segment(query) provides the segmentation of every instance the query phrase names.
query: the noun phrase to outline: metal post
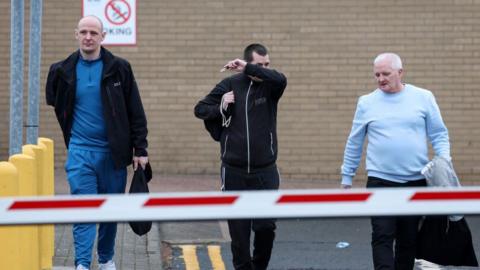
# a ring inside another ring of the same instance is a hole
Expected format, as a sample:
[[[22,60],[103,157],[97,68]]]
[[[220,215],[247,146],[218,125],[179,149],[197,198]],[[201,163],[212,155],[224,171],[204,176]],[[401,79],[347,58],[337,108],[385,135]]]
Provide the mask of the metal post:
[[[30,0],[30,21],[29,44],[29,53],[28,96],[28,113],[26,129],[27,134],[26,139],[26,144],[37,144],[39,116],[39,95],[40,87],[39,83],[40,79],[41,44],[42,16],[42,0]]]
[[[22,150],[22,130],[23,108],[22,104],[23,100],[23,67],[24,63],[23,59],[24,49],[24,0],[11,0],[11,32],[10,63],[10,113],[9,148],[9,156],[20,153]]]

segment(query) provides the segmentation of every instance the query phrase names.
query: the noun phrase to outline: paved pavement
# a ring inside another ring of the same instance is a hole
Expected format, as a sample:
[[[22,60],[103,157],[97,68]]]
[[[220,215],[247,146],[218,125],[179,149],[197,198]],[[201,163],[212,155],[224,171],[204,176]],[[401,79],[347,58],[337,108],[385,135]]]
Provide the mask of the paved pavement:
[[[116,249],[115,260],[118,270],[128,270],[132,269],[141,270],[152,270],[160,269],[161,262],[159,237],[158,232],[158,225],[154,224],[150,233],[145,236],[140,237],[134,234],[127,223],[118,224],[118,231],[116,241]],[[72,225],[55,225],[55,256],[53,262],[54,270],[69,270],[74,269],[74,255],[72,233]],[[94,255],[91,269],[97,269],[97,259]]]
[[[160,248],[161,244],[160,241],[158,224],[154,223],[151,230],[148,234],[141,237],[137,236],[131,229],[128,223],[119,223],[117,229],[117,233],[115,255],[114,259],[118,270],[154,270],[162,269],[162,264]],[[74,255],[72,229],[72,225],[55,225],[55,253],[53,261],[53,270],[70,270],[74,269]],[[69,190],[64,171],[57,170],[55,173],[55,190],[56,194],[68,194]],[[93,256],[91,269],[97,269],[97,258],[95,254]],[[156,191],[156,185],[158,180],[151,183],[152,192]]]

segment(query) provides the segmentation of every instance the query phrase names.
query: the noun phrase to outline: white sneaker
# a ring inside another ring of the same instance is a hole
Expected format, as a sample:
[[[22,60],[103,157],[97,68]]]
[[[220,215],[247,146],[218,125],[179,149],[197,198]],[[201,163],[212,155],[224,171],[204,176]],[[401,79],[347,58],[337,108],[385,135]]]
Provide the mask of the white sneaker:
[[[76,270],[90,270],[84,266],[80,264],[78,266],[77,264]]]
[[[110,260],[105,263],[99,263],[99,268],[97,269],[102,270],[116,270],[115,264],[113,260]]]

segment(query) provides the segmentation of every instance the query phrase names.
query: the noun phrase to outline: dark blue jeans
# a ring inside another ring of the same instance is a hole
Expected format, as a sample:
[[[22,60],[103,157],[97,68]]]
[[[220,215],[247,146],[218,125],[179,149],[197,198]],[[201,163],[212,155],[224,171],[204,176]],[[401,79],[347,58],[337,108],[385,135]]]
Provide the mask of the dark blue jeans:
[[[70,186],[71,194],[96,194],[119,193],[124,193],[126,185],[126,168],[120,169],[115,169],[110,152],[99,152],[74,149],[69,149],[65,168]],[[88,268],[90,267],[92,255],[92,250],[96,235],[96,224],[92,223],[73,224],[73,232],[75,252],[75,266],[80,264]],[[100,263],[104,263],[112,259],[114,254],[114,249],[117,227],[117,223],[100,223],[99,228],[97,250]]]
[[[418,227],[420,216],[384,216],[380,217],[371,217],[372,233],[372,242],[371,242],[374,267],[377,270],[412,270],[414,266],[415,255],[416,251],[416,242]],[[398,183],[374,177],[368,177],[367,188],[383,188],[406,187],[415,187],[426,186],[425,179],[403,183]],[[395,241],[395,253],[393,247]]]

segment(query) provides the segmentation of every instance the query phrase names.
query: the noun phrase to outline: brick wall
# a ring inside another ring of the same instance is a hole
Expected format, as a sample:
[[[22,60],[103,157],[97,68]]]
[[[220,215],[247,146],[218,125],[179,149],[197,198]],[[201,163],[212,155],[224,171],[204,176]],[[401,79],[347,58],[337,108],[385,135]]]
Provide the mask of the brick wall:
[[[272,66],[288,75],[289,85],[280,103],[278,118],[279,142],[279,165],[283,178],[329,180],[338,179],[345,142],[349,132],[357,98],[375,88],[371,64],[374,57],[384,51],[394,51],[402,56],[406,73],[405,81],[432,90],[436,96],[451,137],[453,158],[458,173],[465,182],[479,180],[480,172],[480,104],[480,56],[480,0],[406,0],[402,1],[354,0],[266,0],[262,1],[178,0],[173,1],[137,0],[137,47],[110,47],[113,52],[128,59],[132,64],[141,92],[149,122],[150,157],[156,171],[162,174],[219,174],[219,146],[210,139],[201,121],[193,117],[193,105],[226,75],[218,72],[226,61],[240,56],[244,47],[253,42],[261,42],[269,47]],[[77,47],[72,33],[81,13],[81,0],[44,0],[42,55],[42,84],[50,63],[60,60]],[[0,39],[0,150],[4,159],[7,151],[8,137],[9,39]],[[59,128],[51,108],[44,105],[44,95],[42,89],[41,122],[40,134],[56,140],[57,167],[63,165],[65,152]],[[3,0],[0,4],[0,32],[4,38],[9,35],[10,4]],[[364,179],[363,168],[357,178]]]

